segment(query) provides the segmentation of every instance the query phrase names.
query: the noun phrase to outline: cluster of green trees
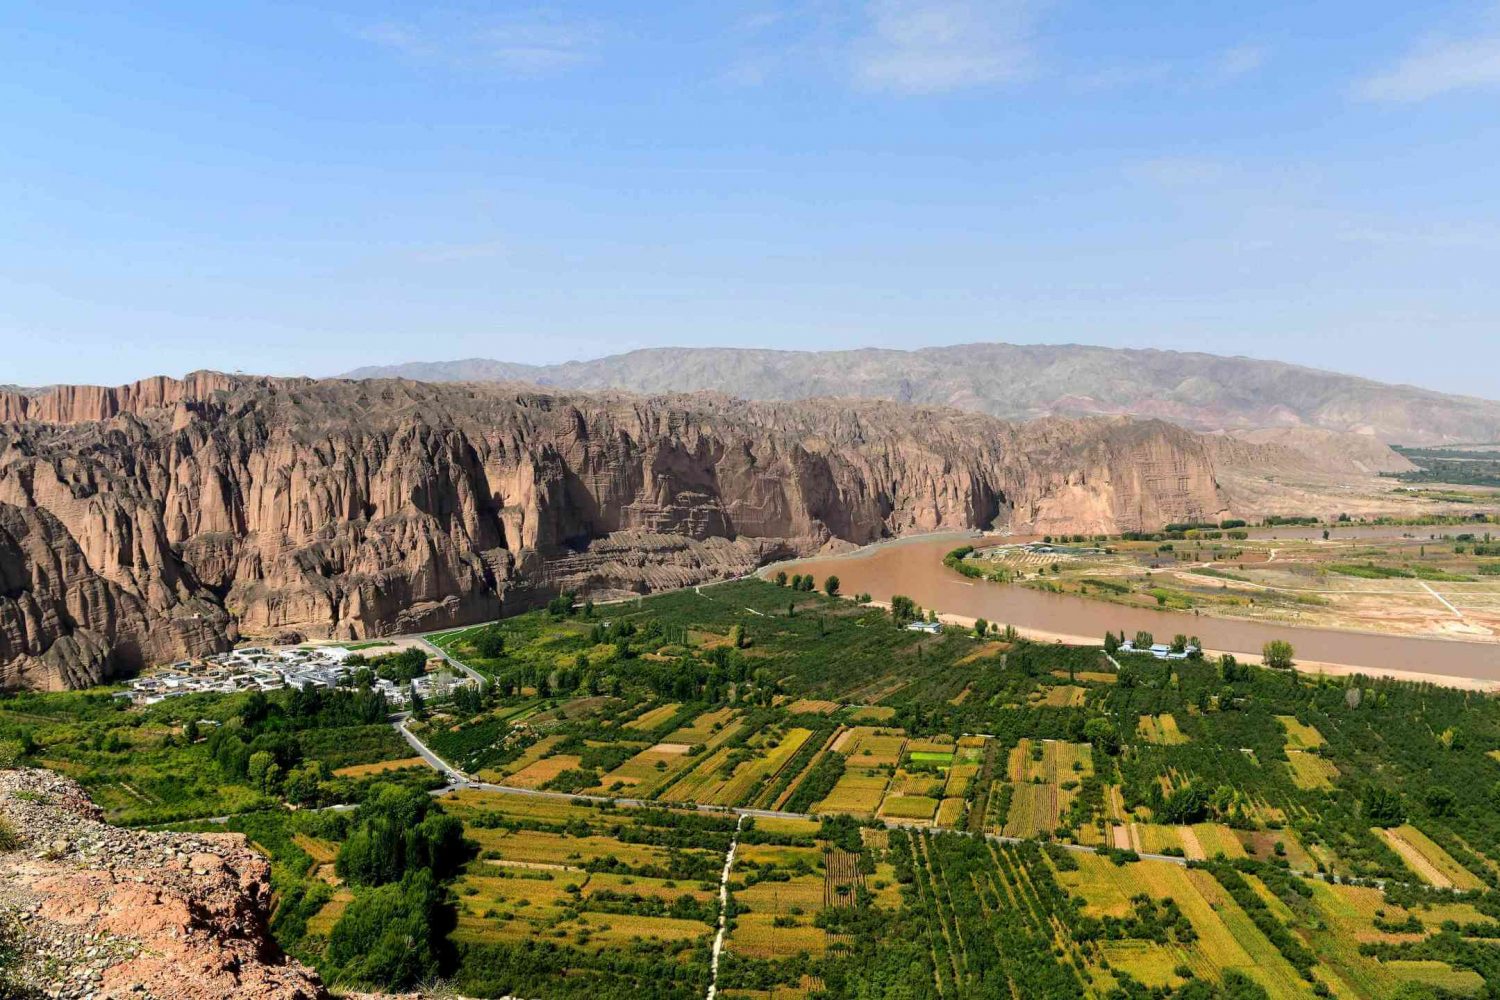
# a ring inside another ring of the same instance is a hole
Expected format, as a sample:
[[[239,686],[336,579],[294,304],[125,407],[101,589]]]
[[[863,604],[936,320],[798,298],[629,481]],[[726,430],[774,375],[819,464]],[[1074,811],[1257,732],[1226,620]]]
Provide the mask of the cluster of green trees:
[[[442,964],[442,949],[448,921],[442,884],[456,874],[472,854],[472,847],[464,840],[462,822],[441,810],[431,797],[417,789],[377,783],[361,805],[336,858],[336,872],[349,884],[360,888],[329,935],[326,958],[342,979],[401,989],[434,977]]]
[[[378,677],[397,683],[406,682],[422,675],[426,671],[427,655],[420,647],[412,646],[399,651],[369,658],[359,653],[352,654],[346,661],[347,665],[355,667],[367,667]]]
[[[503,627],[498,624],[492,624],[479,629],[470,640],[471,646],[478,655],[486,659],[497,659],[504,655],[505,649],[505,636]]]
[[[576,592],[568,591],[563,591],[551,599],[547,604],[546,609],[549,615],[554,618],[569,617],[579,611]],[[592,618],[594,614],[594,604],[592,598],[587,598],[583,604],[581,610],[585,618]]]
[[[236,716],[209,732],[205,748],[225,781],[246,783],[268,796],[282,796],[291,802],[307,805],[319,804],[324,798],[324,785],[332,776],[326,761],[305,761],[302,734],[331,729],[384,723],[389,710],[383,694],[377,691],[340,689],[330,690],[310,686],[277,693],[273,698],[256,691],[246,696]],[[188,720],[183,734],[190,742],[200,738],[197,720]]]
[[[436,806],[432,798],[421,791],[400,785],[376,784],[358,810],[354,827],[336,855],[336,872],[353,885],[375,886],[401,880],[407,873],[426,869],[439,879],[451,877],[466,859],[462,823]]]

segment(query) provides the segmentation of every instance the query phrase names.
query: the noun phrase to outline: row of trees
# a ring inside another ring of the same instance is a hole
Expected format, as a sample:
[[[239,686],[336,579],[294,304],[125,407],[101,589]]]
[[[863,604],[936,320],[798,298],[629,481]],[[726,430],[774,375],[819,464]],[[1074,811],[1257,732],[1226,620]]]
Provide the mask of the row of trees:
[[[812,574],[796,574],[788,578],[786,571],[778,571],[773,578],[777,586],[789,587],[795,591],[812,592],[817,589],[815,579]],[[840,579],[835,575],[830,575],[824,580],[823,591],[829,596],[837,596],[840,588]]]

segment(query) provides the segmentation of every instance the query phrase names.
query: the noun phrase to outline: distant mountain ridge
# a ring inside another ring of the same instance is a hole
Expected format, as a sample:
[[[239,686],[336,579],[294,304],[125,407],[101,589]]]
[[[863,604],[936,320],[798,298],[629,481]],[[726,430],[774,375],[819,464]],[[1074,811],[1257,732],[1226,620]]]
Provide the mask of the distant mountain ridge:
[[[616,388],[645,393],[715,391],[750,400],[792,400],[827,396],[875,398],[964,409],[1009,419],[1030,419],[1042,416],[1122,415],[1160,418],[1200,431],[1301,427],[1365,434],[1387,443],[1434,444],[1500,439],[1500,403],[1259,359],[1148,349],[1124,349],[1074,345],[1021,345],[980,343],[906,351],[886,349],[814,352],[724,348],[655,348],[590,360],[538,366],[483,359],[361,367],[345,374],[347,378],[403,377],[421,381],[520,381],[562,389]]]

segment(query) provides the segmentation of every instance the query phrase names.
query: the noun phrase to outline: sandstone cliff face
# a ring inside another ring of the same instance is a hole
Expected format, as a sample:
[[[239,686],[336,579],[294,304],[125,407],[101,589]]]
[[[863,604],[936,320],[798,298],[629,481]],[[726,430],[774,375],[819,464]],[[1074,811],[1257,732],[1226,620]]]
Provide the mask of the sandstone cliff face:
[[[612,594],[683,585],[747,571],[772,558],[914,532],[1004,524],[1047,531],[1113,531],[1216,516],[1225,508],[1204,439],[1164,423],[1107,419],[1012,424],[982,415],[880,402],[747,403],[712,395],[650,397],[548,393],[493,385],[246,379],[208,373],[111,389],[65,387],[40,396],[0,395],[0,411],[25,418],[0,421],[0,685],[77,686],[152,662],[224,647],[241,631],[360,638],[483,620],[530,604],[562,587]]]

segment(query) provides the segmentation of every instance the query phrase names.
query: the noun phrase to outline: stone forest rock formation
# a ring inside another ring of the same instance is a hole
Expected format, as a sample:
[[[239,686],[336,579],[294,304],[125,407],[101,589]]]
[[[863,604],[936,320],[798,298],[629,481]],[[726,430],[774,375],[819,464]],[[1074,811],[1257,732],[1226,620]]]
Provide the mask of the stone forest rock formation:
[[[0,391],[0,686],[80,687],[148,664],[227,647],[239,634],[361,638],[479,621],[536,604],[561,588],[614,597],[743,573],[773,558],[918,532],[999,525],[1019,530],[1105,532],[1217,517],[1227,509],[1206,439],[1164,422],[1106,418],[1011,423],[980,414],[870,400],[749,403],[711,394],[652,396],[550,392],[504,385],[252,378],[198,372],[182,380],[158,378],[118,388],[62,387],[28,395]]]

